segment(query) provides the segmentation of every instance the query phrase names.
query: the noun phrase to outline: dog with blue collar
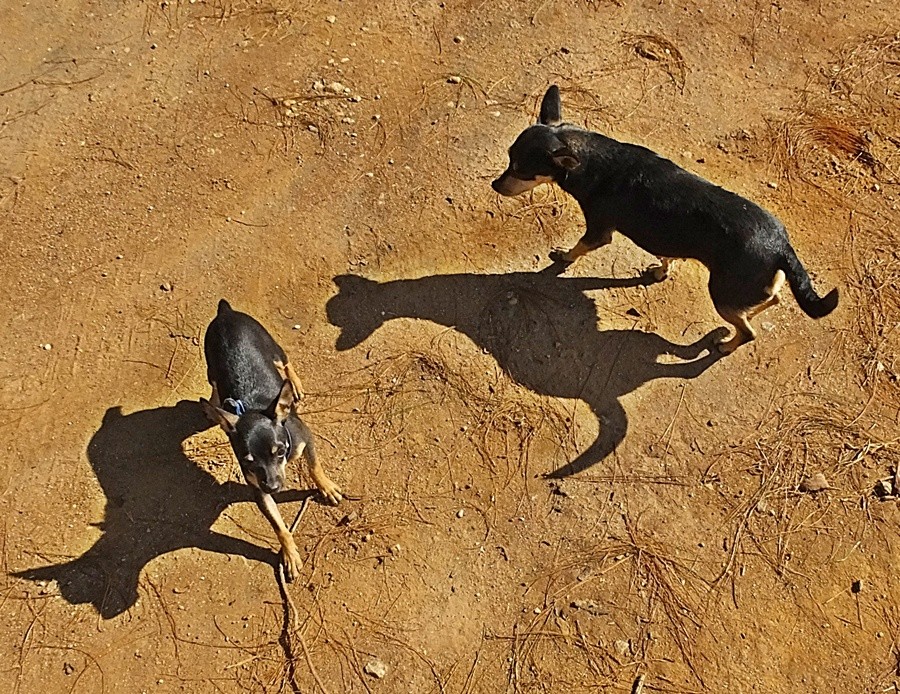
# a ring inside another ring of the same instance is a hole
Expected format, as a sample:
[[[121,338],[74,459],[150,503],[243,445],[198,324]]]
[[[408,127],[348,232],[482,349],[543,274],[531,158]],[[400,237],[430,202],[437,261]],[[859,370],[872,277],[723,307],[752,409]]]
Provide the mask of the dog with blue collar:
[[[292,581],[299,575],[302,561],[293,538],[283,520],[272,495],[284,489],[286,466],[304,456],[311,477],[326,500],[335,505],[343,499],[340,489],[325,473],[316,456],[312,433],[296,412],[297,402],[302,394],[301,384],[284,351],[260,323],[247,314],[236,311],[224,299],[219,302],[217,314],[207,329],[204,341],[208,380],[213,389],[210,400],[201,399],[201,405],[208,418],[225,431],[247,482],[253,489],[257,505],[272,526],[281,546],[281,557],[287,580]]]

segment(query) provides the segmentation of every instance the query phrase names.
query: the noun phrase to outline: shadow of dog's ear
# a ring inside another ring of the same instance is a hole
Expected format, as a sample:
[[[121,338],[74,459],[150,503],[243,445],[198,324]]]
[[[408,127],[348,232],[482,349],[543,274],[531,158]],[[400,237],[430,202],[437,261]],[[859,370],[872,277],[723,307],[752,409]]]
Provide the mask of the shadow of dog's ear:
[[[326,317],[331,324],[342,330],[336,342],[336,348],[340,351],[350,349],[360,344],[382,325],[384,312],[378,301],[378,291],[381,286],[378,282],[356,275],[338,275],[333,280],[340,292],[326,302]]]

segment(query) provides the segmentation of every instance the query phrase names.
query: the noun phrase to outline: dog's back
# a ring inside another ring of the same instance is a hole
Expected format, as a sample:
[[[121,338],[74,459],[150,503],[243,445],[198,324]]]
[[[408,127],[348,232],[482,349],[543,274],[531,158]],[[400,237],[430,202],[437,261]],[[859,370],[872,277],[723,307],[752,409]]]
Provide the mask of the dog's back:
[[[587,139],[582,153],[592,180],[587,184],[602,192],[590,196],[583,181],[565,180],[560,186],[582,201],[585,215],[592,222],[613,227],[650,253],[666,257],[694,258],[709,266],[719,265],[764,239],[770,250],[780,251],[789,244],[783,225],[774,216],[758,205],[682,168],[673,162],[642,146],[616,141],[597,133],[589,133],[579,129],[573,136]]]
[[[287,359],[283,350],[261,324],[249,315],[233,310],[226,300],[219,301],[217,314],[207,329],[204,341],[204,350],[207,363],[209,381],[217,385],[221,397],[241,400],[249,409],[264,408],[278,395],[284,380],[275,367],[275,362],[286,363]]]

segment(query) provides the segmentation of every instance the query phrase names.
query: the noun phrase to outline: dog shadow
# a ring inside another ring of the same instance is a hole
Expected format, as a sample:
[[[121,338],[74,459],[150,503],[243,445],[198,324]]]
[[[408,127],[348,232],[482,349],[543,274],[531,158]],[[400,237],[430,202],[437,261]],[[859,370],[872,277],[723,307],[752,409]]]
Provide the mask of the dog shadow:
[[[143,410],[125,415],[119,406],[107,409],[101,426],[88,444],[87,456],[106,497],[104,520],[98,526],[102,534],[84,554],[67,562],[17,572],[13,575],[36,581],[56,581],[61,595],[72,604],[91,603],[105,619],[113,618],[133,606],[137,600],[140,575],[147,563],[159,556],[176,550],[193,547],[214,552],[241,556],[277,567],[278,555],[271,550],[210,530],[220,513],[234,503],[254,500],[248,485],[230,481],[221,484],[212,475],[196,466],[182,451],[181,443],[189,437],[211,427],[197,402],[181,401],[174,406]],[[303,498],[307,493],[288,491],[275,496],[280,502]]]
[[[637,330],[598,330],[596,304],[584,292],[645,285],[654,281],[648,276],[620,279],[558,277],[564,267],[557,263],[541,271],[503,274],[448,274],[379,283],[354,274],[334,277],[339,292],[326,303],[327,319],[341,330],[335,347],[343,351],[359,345],[387,321],[398,318],[425,319],[460,331],[493,356],[511,379],[541,395],[583,400],[599,419],[600,431],[595,441],[574,460],[550,473],[548,477],[565,477],[584,470],[605,458],[623,440],[627,430],[627,416],[618,399],[647,382],[661,378],[694,379],[722,357],[713,344],[728,331],[720,327],[689,346],[675,344],[655,334]],[[660,363],[658,358],[668,354],[685,361]]]

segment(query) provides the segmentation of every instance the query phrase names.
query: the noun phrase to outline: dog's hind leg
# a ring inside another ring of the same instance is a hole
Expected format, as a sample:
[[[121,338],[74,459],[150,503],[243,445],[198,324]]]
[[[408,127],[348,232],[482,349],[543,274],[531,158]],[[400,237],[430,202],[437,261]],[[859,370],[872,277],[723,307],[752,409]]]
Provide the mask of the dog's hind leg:
[[[779,269],[775,274],[771,284],[765,289],[770,297],[760,304],[754,307],[747,312],[747,318],[750,319],[756,316],[766,309],[778,304],[780,301],[779,293],[785,282],[785,273]]]
[[[673,262],[673,258],[659,257],[660,263],[661,264],[648,268],[648,271],[656,281],[662,281],[668,277],[671,263]]]
[[[296,400],[298,401],[302,400],[304,396],[304,392],[301,381],[299,376],[290,363],[286,361],[282,363],[280,360],[275,360],[274,365],[278,370],[282,377],[290,381],[294,390]]]
[[[746,315],[749,320],[753,318],[765,310],[780,303],[780,297],[776,294],[771,297],[761,304],[749,310]]]
[[[729,323],[736,329],[736,333],[731,339],[723,340],[718,343],[718,348],[721,353],[725,354],[729,354],[733,352],[742,345],[755,339],[756,333],[748,321],[748,315],[746,310],[736,310],[717,307],[717,310],[721,317]]]
[[[719,350],[724,354],[730,354],[742,345],[755,339],[756,333],[750,324],[749,319],[778,302],[778,293],[785,281],[784,272],[772,270],[767,272],[765,268],[759,268],[757,263],[749,262],[744,259],[723,267],[710,268],[709,289],[714,306],[721,317],[736,329],[736,334],[730,339],[719,342]]]

